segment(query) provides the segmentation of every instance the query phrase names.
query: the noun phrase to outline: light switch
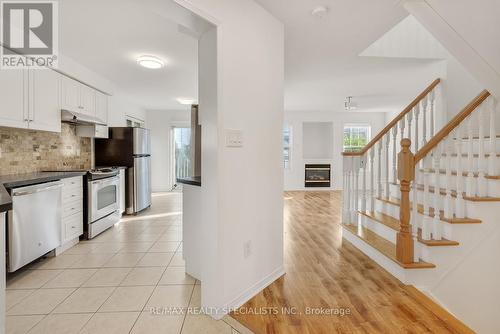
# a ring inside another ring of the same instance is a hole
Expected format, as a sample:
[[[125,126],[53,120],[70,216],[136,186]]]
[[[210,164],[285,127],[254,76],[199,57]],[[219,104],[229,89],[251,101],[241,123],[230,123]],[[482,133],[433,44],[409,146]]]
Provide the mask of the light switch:
[[[242,133],[241,130],[234,130],[226,129],[225,132],[225,141],[226,147],[242,147],[243,145]]]

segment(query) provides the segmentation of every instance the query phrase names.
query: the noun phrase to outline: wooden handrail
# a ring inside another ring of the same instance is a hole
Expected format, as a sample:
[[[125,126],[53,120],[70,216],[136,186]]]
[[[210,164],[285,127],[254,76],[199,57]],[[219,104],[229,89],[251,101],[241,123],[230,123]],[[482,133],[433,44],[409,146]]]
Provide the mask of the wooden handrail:
[[[473,100],[458,114],[446,125],[425,145],[416,153],[414,161],[415,165],[421,160],[445,138],[480,105],[491,95],[487,90],[484,90]]]
[[[396,117],[381,131],[364,147],[360,151],[354,152],[342,152],[342,156],[362,156],[380,140],[384,135],[390,131],[393,126],[394,126],[404,117],[424,98],[440,83],[441,79],[439,78],[435,80],[419,95]]]

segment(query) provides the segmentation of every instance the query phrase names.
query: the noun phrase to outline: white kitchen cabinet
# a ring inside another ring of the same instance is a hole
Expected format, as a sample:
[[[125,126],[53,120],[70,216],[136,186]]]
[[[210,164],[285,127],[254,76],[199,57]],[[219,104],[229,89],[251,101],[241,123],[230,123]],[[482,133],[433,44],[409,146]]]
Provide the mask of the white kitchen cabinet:
[[[27,96],[25,96],[25,91],[27,90],[28,78],[28,70],[2,70],[0,73],[0,100],[2,105],[0,109],[0,126],[20,128],[28,128],[28,119]]]
[[[96,116],[96,92],[94,89],[68,77],[64,76],[62,82],[62,108],[69,111],[78,112],[90,116]]]
[[[100,120],[107,124],[108,118],[108,97],[107,95],[97,91],[95,93],[95,99],[96,117]]]
[[[44,69],[38,70],[29,70],[29,76],[28,103],[29,129],[57,132],[61,132],[61,110],[60,95],[61,75],[55,71]]]
[[[81,111],[80,96],[80,83],[68,77],[63,76],[62,81],[62,107],[64,110],[75,111]]]
[[[62,190],[62,224],[61,228],[62,236],[62,248],[66,244],[71,242],[83,234],[83,180],[81,176],[64,179],[63,182],[64,184]]]
[[[96,116],[96,105],[95,94],[96,94],[95,90],[85,85],[81,84],[80,87],[81,108],[81,112],[86,115],[92,116]]]

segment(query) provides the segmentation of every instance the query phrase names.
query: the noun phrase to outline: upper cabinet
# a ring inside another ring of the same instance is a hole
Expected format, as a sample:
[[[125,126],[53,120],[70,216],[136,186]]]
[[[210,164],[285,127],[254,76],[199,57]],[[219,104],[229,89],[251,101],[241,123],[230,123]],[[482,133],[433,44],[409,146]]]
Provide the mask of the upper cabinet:
[[[96,116],[96,90],[90,87],[68,77],[63,76],[62,85],[62,109],[70,111],[78,112],[90,116]]]
[[[60,74],[51,70],[46,69],[42,70],[12,70],[0,72],[0,99],[2,106],[0,109],[0,126],[59,132],[61,127],[60,104]]]
[[[0,72],[0,99],[1,103],[0,114],[0,126],[22,128],[27,128],[28,125],[27,104],[24,93],[27,88],[28,80],[27,70],[4,70]]]
[[[61,74],[51,70],[29,70],[29,81],[30,85],[29,94],[29,106],[28,110],[29,120],[29,128],[46,131],[61,132],[61,111],[60,98]]]

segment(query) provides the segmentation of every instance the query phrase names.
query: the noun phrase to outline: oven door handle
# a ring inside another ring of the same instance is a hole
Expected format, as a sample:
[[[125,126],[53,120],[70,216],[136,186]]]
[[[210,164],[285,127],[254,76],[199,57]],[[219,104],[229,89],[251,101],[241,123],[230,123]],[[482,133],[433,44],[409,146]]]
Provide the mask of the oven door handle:
[[[92,184],[101,185],[106,184],[110,184],[114,182],[119,181],[119,177],[117,176],[114,177],[105,179],[104,179],[92,181]]]

